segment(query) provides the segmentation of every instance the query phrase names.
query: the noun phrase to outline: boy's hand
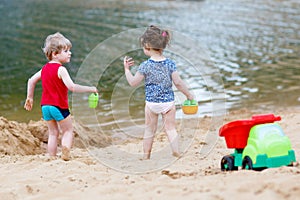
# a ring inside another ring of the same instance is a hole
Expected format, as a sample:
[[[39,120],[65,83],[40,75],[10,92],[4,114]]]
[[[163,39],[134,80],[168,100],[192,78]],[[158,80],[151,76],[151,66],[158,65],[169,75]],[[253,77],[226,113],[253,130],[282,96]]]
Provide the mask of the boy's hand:
[[[93,86],[92,89],[93,87],[93,93],[99,93],[97,88]]]
[[[130,57],[125,56],[124,59],[124,69],[128,69],[129,70],[131,66],[135,65],[134,64],[134,60]]]
[[[29,98],[27,98],[25,102],[24,107],[27,111],[31,111],[33,106],[33,99]]]

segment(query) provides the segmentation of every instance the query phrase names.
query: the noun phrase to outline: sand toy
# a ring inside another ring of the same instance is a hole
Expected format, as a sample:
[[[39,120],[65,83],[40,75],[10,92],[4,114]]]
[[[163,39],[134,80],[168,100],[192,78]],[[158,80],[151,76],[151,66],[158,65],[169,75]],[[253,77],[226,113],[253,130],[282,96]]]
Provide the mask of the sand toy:
[[[184,114],[196,114],[198,110],[198,102],[195,100],[185,100],[183,104],[182,105],[182,110]]]
[[[230,122],[222,126],[219,131],[219,135],[226,138],[225,139],[227,147],[235,149],[233,154],[224,156],[221,161],[221,170],[223,171],[238,170],[238,167],[245,169],[261,170],[261,169],[292,165],[292,163],[296,161],[294,150],[292,150],[290,141],[276,121],[282,120],[280,116],[275,116],[272,114],[265,114],[263,115],[254,115],[250,120],[238,120]]]
[[[89,95],[88,99],[89,107],[92,108],[96,108],[98,104],[99,97],[98,93],[93,93]]]

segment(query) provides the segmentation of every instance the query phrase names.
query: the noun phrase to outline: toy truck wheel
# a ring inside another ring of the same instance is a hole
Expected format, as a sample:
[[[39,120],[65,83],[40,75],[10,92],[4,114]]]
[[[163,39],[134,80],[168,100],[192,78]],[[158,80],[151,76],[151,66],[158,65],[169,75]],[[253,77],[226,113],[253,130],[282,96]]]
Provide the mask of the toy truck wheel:
[[[245,156],[242,162],[242,169],[246,169],[251,170],[253,169],[253,164],[251,158],[249,156]]]
[[[230,155],[226,155],[228,156],[224,156],[221,161],[221,170],[224,171],[229,171],[235,170],[239,169],[235,166],[234,165],[234,157]]]

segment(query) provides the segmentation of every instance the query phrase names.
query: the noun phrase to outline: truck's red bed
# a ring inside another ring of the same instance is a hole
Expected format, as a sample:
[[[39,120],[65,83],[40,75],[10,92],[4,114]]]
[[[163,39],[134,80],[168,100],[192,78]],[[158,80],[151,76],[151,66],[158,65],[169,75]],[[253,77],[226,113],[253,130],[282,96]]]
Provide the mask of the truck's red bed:
[[[267,123],[273,123],[273,122],[281,120],[281,116],[274,116],[274,114],[264,114],[260,115],[253,115],[251,119],[247,120],[238,120],[230,122],[222,126],[219,131],[219,135],[222,137],[225,137],[225,140],[228,148],[243,149],[247,144],[247,142],[250,130],[254,125],[262,124]]]

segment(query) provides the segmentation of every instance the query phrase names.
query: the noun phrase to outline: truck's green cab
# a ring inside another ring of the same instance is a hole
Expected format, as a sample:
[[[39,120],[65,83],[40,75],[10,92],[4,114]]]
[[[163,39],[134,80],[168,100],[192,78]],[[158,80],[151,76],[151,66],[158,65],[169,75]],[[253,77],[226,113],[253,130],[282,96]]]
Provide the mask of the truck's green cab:
[[[258,168],[265,167],[269,168],[273,167],[277,167],[285,165],[289,165],[295,161],[295,155],[293,150],[292,150],[290,141],[288,137],[284,133],[281,127],[276,123],[270,123],[264,124],[257,125],[251,128],[248,139],[247,144],[242,153],[242,157],[243,159],[244,165],[252,165],[253,168]]]

